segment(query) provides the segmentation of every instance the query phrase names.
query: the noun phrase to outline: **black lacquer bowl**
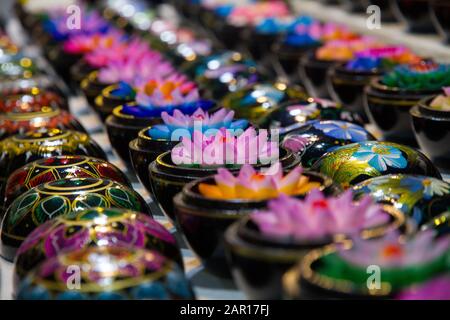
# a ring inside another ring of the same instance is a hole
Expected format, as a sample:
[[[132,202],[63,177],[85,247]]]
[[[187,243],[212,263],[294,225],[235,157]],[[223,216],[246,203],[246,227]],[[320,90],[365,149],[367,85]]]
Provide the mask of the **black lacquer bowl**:
[[[210,184],[214,184],[214,177],[208,177],[191,182],[186,185],[179,194],[175,195],[174,202],[175,213],[178,227],[183,234],[192,250],[198,255],[207,269],[216,274],[223,276],[230,276],[230,270],[225,258],[224,235],[227,228],[233,223],[243,217],[247,216],[253,211],[266,208],[269,199],[263,200],[247,200],[239,199],[225,200],[209,198],[204,196],[199,192],[198,187],[200,183]],[[307,172],[302,173],[315,182],[319,182],[324,193],[329,194],[334,194],[339,191],[330,179],[318,174]]]
[[[439,94],[441,90],[412,90],[395,87],[390,87],[383,84],[379,78],[375,78],[366,89],[364,100],[366,113],[371,123],[375,125],[377,130],[381,132],[385,140],[388,140],[413,145],[417,145],[412,131],[409,110],[423,99],[430,96]]]
[[[439,110],[430,106],[430,104],[433,98],[427,98],[411,109],[410,112],[412,119],[412,124],[415,136],[421,149],[437,166],[446,170],[450,170],[450,111]]]
[[[183,187],[188,183],[195,180],[216,174],[218,166],[198,168],[176,165],[171,161],[171,152],[166,152],[157,157],[149,166],[150,181],[152,189],[152,193],[156,201],[164,213],[173,221],[175,220],[173,204],[173,199],[175,195],[182,191]],[[298,164],[299,158],[284,149],[280,149],[280,161],[284,169],[287,170]],[[235,173],[240,170],[240,166],[236,166],[228,169]]]
[[[327,80],[328,84],[329,92],[334,101],[338,102],[345,106],[347,110],[358,113],[366,122],[368,121],[367,116],[364,110],[364,90],[366,86],[370,84],[371,80],[375,77],[380,76],[383,72],[380,70],[370,70],[366,71],[354,70],[349,70],[346,66],[347,63],[343,63],[333,66],[329,71]]]
[[[82,88],[89,102],[93,97],[94,105],[93,103],[94,109],[104,122],[108,116],[112,114],[114,109],[119,106],[128,103],[132,102],[135,98],[135,92],[128,90],[129,88],[125,90],[121,89],[121,84],[114,84],[105,86],[101,83],[97,81],[97,78],[95,73],[89,75],[88,79],[84,79],[87,81],[82,83]]]
[[[250,299],[281,299],[283,294],[282,285],[282,277],[285,272],[303,258],[303,256],[311,250],[344,239],[346,235],[336,235],[315,241],[297,240],[286,237],[279,238],[262,234],[257,225],[248,216],[235,223],[227,229],[225,236],[225,245],[227,256],[236,284],[246,295]],[[386,205],[383,210],[390,216],[390,221],[383,225],[361,231],[361,237],[368,239],[380,236],[390,231],[402,228],[405,222],[404,215],[392,206]]]
[[[336,64],[336,61],[318,60],[315,56],[315,51],[311,51],[303,56],[300,61],[300,67],[299,72],[307,91],[310,96],[321,98],[330,99],[331,97],[330,93],[328,89],[327,80],[328,71]]]

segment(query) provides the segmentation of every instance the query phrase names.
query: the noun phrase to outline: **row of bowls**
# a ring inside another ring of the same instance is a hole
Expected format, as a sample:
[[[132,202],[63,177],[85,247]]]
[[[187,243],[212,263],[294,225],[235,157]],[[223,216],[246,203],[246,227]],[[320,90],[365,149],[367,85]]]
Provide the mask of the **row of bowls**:
[[[174,218],[177,226],[184,234],[189,244],[209,269],[223,275],[229,271],[224,259],[224,238],[225,230],[232,223],[245,216],[245,208],[251,210],[266,206],[264,201],[253,203],[236,203],[212,201],[200,196],[198,192],[198,178],[204,177],[204,181],[210,181],[216,169],[208,170],[196,170],[173,166],[168,152],[160,155],[151,163],[147,172],[150,182],[153,195],[169,217]],[[257,282],[267,276],[246,271],[241,273],[246,275],[248,286],[247,290],[242,283],[240,285],[251,298],[258,290],[262,295],[272,292],[277,296],[280,294],[281,274],[299,258],[298,252],[296,252],[293,259],[279,269],[270,271],[278,287],[274,291],[267,287],[263,290],[260,286],[251,286],[254,278]],[[418,163],[408,160],[409,165],[405,170],[389,171],[383,173],[408,173],[428,175],[440,178],[439,172],[426,157],[406,147],[395,145],[399,149],[403,150],[414,159],[419,159]],[[298,158],[287,151],[282,158],[286,169],[298,165]],[[333,183],[323,176],[311,173],[325,185],[332,189]],[[374,143],[376,147],[387,147],[382,143]],[[269,266],[276,266],[276,262],[269,260]],[[242,258],[241,262],[245,265],[249,261]],[[222,207],[230,210],[213,210]],[[334,150],[338,157],[339,159],[339,150]],[[256,260],[257,265],[261,266],[261,261]],[[246,224],[245,218],[239,223]],[[368,177],[361,177],[362,181]],[[254,271],[253,266],[250,271]],[[368,146],[373,147],[370,143]]]

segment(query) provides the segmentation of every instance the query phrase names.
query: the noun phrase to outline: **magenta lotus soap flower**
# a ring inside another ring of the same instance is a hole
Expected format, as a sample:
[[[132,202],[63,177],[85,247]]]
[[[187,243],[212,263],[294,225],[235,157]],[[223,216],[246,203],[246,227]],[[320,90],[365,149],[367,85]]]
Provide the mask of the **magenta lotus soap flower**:
[[[450,300],[450,275],[448,274],[433,279],[419,285],[414,286],[404,290],[395,298],[401,300]]]
[[[278,142],[269,140],[268,134],[267,130],[260,130],[258,134],[254,127],[250,127],[237,137],[233,135],[230,131],[223,128],[217,131],[218,134],[207,136],[195,129],[191,138],[183,137],[180,144],[173,148],[171,153],[172,161],[176,164],[180,165],[203,166],[236,165],[264,163],[265,164],[273,163],[279,156]]]
[[[431,262],[445,254],[450,248],[450,238],[449,236],[436,239],[436,233],[432,230],[426,230],[418,233],[414,236],[406,241],[400,240],[398,232],[392,232],[379,239],[365,240],[357,238],[353,239],[353,247],[349,250],[343,250],[338,253],[342,258],[351,263],[365,268],[370,265],[377,265],[383,268],[398,268],[421,265]]]
[[[386,224],[389,220],[389,215],[383,211],[381,206],[374,203],[372,199],[368,196],[364,197],[358,202],[353,202],[353,195],[350,190],[337,197],[326,198],[324,194],[318,189],[313,189],[304,200],[292,198],[284,195],[280,196],[279,198],[269,202],[267,211],[257,212],[251,215],[252,220],[257,224],[262,233],[270,236],[281,237],[291,237],[301,240],[318,240],[335,235],[342,234],[349,235],[358,233],[365,229]]]

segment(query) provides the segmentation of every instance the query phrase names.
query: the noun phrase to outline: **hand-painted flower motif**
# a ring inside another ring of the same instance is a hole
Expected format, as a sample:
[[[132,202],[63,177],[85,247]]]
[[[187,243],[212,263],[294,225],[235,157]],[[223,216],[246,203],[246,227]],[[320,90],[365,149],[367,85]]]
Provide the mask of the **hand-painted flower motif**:
[[[250,165],[244,165],[236,177],[229,170],[222,168],[218,169],[218,173],[214,177],[216,184],[214,185],[203,183],[199,185],[199,192],[206,197],[220,199],[234,199],[257,200],[263,200],[275,198],[281,194],[294,195],[303,195],[315,188],[320,188],[320,182],[311,182],[307,176],[302,175],[303,168],[299,167],[294,168],[289,174],[283,177],[283,170],[279,161],[273,165],[265,172],[258,172]]]
[[[366,141],[368,137],[367,135],[367,131],[363,128],[357,125],[348,122],[340,121],[321,121],[313,124],[313,127],[323,132],[327,135],[337,139],[350,140],[355,142]]]
[[[399,168],[406,168],[407,162],[401,150],[389,145],[361,145],[357,151],[352,156],[360,161],[368,162],[368,164],[380,172],[387,171],[388,167]]]
[[[411,287],[404,290],[400,292],[396,299],[401,300],[450,300],[450,277],[448,274],[428,281],[422,284]]]
[[[200,97],[198,90],[193,83],[188,81],[184,78],[179,78],[177,79],[167,79],[163,81],[151,80],[144,85],[137,93],[136,98],[137,103],[143,107],[153,107],[176,106],[197,101]]]
[[[377,265],[383,268],[399,268],[415,266],[428,263],[441,257],[447,253],[450,247],[450,237],[435,238],[435,233],[431,230],[426,230],[418,233],[412,237],[406,240],[401,239],[398,232],[392,232],[381,238],[370,240],[363,240],[357,237],[353,238],[353,247],[349,250],[343,250],[338,253],[343,259],[355,265],[360,266],[365,268],[370,265]]]
[[[185,129],[185,133],[189,133],[188,138],[192,135],[194,130],[199,130],[208,136],[208,130],[212,134],[217,131],[208,129],[217,129],[224,128],[232,130],[244,130],[248,125],[248,120],[241,120],[233,121],[234,112],[223,108],[211,115],[206,111],[200,108],[191,115],[184,114],[179,110],[174,111],[173,115],[169,115],[166,111],[161,114],[164,124],[152,126],[149,130],[148,134],[153,139],[161,139],[170,140],[175,132],[178,138],[182,132],[180,131]]]
[[[316,240],[340,234],[350,235],[358,233],[365,229],[383,225],[389,221],[389,215],[383,211],[381,206],[373,203],[372,199],[368,196],[364,197],[358,203],[353,201],[352,191],[348,191],[337,197],[326,198],[324,194],[318,190],[314,189],[308,194],[304,200],[292,198],[282,195],[277,199],[269,202],[267,211],[256,212],[251,215],[251,219],[256,223],[262,233],[269,236],[281,237],[286,238],[291,237],[301,240]]]
[[[298,153],[304,150],[307,146],[309,142],[307,138],[300,135],[294,134],[287,136],[286,138],[283,142],[283,147],[284,147],[294,153]]]
[[[258,134],[252,126],[237,137],[233,135],[230,131],[223,128],[217,131],[216,135],[206,136],[195,129],[191,139],[183,137],[180,144],[173,148],[171,154],[172,161],[177,165],[200,166],[212,166],[253,164],[262,163],[273,163],[279,156],[278,142],[269,140],[268,133],[266,130],[261,130]]]

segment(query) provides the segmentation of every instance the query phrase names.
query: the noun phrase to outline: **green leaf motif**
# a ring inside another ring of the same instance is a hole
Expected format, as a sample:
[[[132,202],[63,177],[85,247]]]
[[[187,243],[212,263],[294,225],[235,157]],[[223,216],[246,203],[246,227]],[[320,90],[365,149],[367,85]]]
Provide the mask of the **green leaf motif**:
[[[14,201],[9,211],[10,213],[8,216],[8,225],[16,225],[18,221],[22,219],[30,210],[39,198],[39,194],[34,192],[32,193],[26,193],[21,196]]]
[[[135,196],[131,194],[126,191],[119,188],[112,188],[107,190],[107,192],[110,198],[111,198],[111,202],[116,206],[120,208],[134,209],[136,210],[140,209],[140,206],[138,201]]]
[[[38,223],[42,223],[49,220],[67,213],[70,211],[70,201],[66,198],[61,196],[55,195],[56,196],[51,196],[41,201],[36,208],[34,216]]]
[[[105,197],[99,194],[90,193],[88,194],[82,195],[77,197],[74,201],[72,207],[74,212],[75,211],[79,211],[90,208],[97,207],[110,207],[109,203]]]

